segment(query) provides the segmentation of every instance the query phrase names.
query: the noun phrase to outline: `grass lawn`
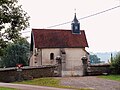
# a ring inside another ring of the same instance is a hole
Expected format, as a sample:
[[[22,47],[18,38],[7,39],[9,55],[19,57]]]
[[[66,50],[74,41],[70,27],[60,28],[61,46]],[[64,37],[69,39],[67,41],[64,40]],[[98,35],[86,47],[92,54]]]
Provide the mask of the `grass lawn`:
[[[29,80],[20,82],[16,82],[14,83],[23,84],[35,85],[42,86],[46,86],[60,88],[66,88],[70,89],[83,90],[92,90],[90,89],[85,89],[83,88],[81,89],[70,86],[64,86],[60,85],[60,79],[52,78],[37,78],[39,79]]]
[[[100,78],[108,79],[111,80],[120,81],[120,75],[103,75],[101,76],[97,76]]]
[[[17,89],[4,87],[0,87],[0,90],[17,90]]]

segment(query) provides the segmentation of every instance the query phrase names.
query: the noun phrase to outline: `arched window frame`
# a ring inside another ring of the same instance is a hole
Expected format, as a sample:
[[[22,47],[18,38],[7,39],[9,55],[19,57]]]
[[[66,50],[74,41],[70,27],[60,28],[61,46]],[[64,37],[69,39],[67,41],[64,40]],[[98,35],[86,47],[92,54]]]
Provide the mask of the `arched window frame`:
[[[50,60],[54,60],[54,53],[50,53]]]

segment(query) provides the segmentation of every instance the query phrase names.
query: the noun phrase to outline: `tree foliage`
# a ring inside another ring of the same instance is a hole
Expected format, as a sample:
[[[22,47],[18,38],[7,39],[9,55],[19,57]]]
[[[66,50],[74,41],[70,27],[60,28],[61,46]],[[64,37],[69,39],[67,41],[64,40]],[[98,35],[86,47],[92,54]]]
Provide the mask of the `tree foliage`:
[[[90,55],[90,63],[92,64],[96,64],[102,62],[99,60],[101,59],[96,56],[98,55]]]
[[[10,41],[14,42],[19,38],[21,38],[21,34],[20,32],[21,30],[25,30],[29,25],[29,17],[26,12],[22,10],[21,5],[19,5],[17,0],[0,0],[0,54],[2,55],[1,53],[3,52],[2,48],[5,48],[8,43],[8,41]]]
[[[20,40],[14,43],[9,44],[5,51],[5,53],[3,57],[2,58],[2,66],[5,67],[15,67],[17,63],[18,64],[23,64],[25,66],[29,64],[28,58],[29,56],[29,50],[30,52],[29,47],[29,43],[24,39],[20,39]]]
[[[120,52],[118,53],[117,54],[114,58],[113,56],[113,59],[111,61],[111,69],[112,73],[119,74],[120,74]]]

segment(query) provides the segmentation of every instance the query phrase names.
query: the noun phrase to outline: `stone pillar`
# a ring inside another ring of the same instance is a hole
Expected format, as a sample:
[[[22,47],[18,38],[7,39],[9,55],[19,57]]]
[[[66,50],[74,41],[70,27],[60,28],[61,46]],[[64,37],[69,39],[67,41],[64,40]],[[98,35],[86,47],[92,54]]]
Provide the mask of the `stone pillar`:
[[[82,57],[81,61],[82,59],[82,65],[83,63],[82,67],[83,65],[83,76],[87,75],[87,66],[88,68],[87,61],[87,57],[86,56]]]
[[[60,50],[60,54],[62,61],[61,65],[62,63],[62,66],[61,76],[64,76],[66,71],[66,53],[64,48],[63,48],[61,49]]]
[[[61,76],[62,74],[61,70],[62,72],[62,58],[59,56],[57,56],[56,59],[57,64],[58,68],[57,67],[58,76]]]

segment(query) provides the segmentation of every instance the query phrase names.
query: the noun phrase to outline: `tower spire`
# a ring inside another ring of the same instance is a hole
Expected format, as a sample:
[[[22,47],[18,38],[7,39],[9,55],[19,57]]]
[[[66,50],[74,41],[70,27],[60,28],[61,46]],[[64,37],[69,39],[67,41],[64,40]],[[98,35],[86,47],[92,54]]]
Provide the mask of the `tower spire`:
[[[75,13],[73,22],[79,22],[76,16],[76,13]]]
[[[77,20],[76,13],[76,8],[75,10],[73,22],[80,22]]]

